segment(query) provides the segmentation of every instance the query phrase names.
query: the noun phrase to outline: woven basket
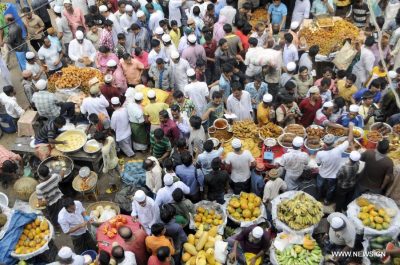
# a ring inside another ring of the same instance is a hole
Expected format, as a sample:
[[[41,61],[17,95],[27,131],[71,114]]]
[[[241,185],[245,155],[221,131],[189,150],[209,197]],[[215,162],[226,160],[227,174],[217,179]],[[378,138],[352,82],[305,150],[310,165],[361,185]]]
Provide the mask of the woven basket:
[[[89,192],[93,190],[96,186],[98,180],[98,176],[95,172],[91,172],[89,176],[85,182],[88,184],[88,188],[86,189],[82,189],[82,184],[84,180],[79,175],[75,177],[72,183],[72,185],[73,189],[79,192]]]
[[[90,216],[91,211],[95,210],[97,206],[102,206],[104,207],[109,205],[112,208],[116,211],[116,215],[119,215],[120,213],[120,207],[115,203],[108,201],[100,201],[91,204],[87,206],[86,211]],[[96,226],[100,226],[103,222],[93,222],[92,225]]]
[[[39,206],[38,208],[37,204],[38,206],[38,200],[37,196],[36,191],[33,193],[32,193],[29,199],[29,204],[32,209],[38,210],[42,210],[46,208],[45,206]]]

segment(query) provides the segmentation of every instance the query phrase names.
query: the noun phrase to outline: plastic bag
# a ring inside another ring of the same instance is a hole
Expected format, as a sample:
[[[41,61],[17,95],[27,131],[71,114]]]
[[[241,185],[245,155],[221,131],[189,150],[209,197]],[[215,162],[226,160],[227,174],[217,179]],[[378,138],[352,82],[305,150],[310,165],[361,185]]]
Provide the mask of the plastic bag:
[[[251,253],[246,253],[245,252],[244,257],[245,255],[246,265],[250,265],[251,264],[250,262],[252,258],[256,256],[255,254]],[[262,261],[262,258],[260,257],[258,258],[257,259],[255,263],[255,265],[260,265]]]
[[[10,224],[11,219],[14,212],[14,210],[9,208],[6,206],[0,204],[0,207],[2,211],[2,213],[6,215],[7,219],[6,223],[4,225],[0,230],[0,240],[2,239],[7,231]]]
[[[223,206],[215,202],[205,201],[207,200],[203,200],[199,202],[195,204],[194,203],[195,209],[196,209],[201,206],[207,209],[213,209],[217,212],[221,214],[222,214],[222,218],[223,222],[218,228],[218,234],[223,235],[224,233],[224,229],[227,223],[227,216],[226,207],[221,207]],[[197,229],[195,225],[194,216],[191,215],[193,214],[189,214],[190,216],[189,228],[192,229],[196,230]]]
[[[353,48],[349,42],[346,42],[344,46],[338,51],[335,57],[332,62],[333,62],[336,67],[341,70],[346,70],[350,65],[354,58],[357,53],[357,51]]]
[[[98,220],[98,222],[101,222],[102,223],[107,221],[116,216],[116,214],[115,210],[111,209],[106,209],[106,211],[105,209]]]
[[[216,241],[215,244],[214,256],[216,261],[222,264],[225,264],[227,258],[228,252],[227,247],[228,249],[228,242],[220,241]]]

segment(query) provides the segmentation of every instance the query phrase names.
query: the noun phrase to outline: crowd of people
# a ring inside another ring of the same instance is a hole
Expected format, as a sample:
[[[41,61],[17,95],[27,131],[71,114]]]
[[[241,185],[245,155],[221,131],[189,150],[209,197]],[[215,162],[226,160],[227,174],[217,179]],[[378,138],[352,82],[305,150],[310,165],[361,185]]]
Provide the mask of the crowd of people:
[[[202,200],[214,201],[224,205],[226,193],[251,192],[262,198],[271,222],[271,201],[283,191],[302,190],[302,181],[310,174],[309,161],[315,160],[317,167],[315,198],[336,209],[327,219],[330,225],[328,249],[357,249],[359,241],[354,226],[344,214],[349,203],[365,192],[385,195],[400,205],[400,164],[388,157],[390,140],[381,140],[375,149],[355,150],[353,142],[353,126],[367,130],[376,122],[385,122],[393,127],[400,122],[400,22],[399,1],[373,1],[373,11],[364,1],[298,0],[286,4],[278,0],[268,3],[261,1],[208,0],[184,1],[178,0],[160,1],[99,0],[95,1],[57,0],[48,5],[47,1],[32,0],[31,5],[20,3],[21,24],[15,14],[0,15],[0,45],[3,55],[0,59],[0,74],[3,84],[0,102],[4,109],[0,125],[4,133],[17,132],[17,121],[25,112],[16,96],[16,87],[22,87],[30,109],[37,111],[42,124],[35,134],[35,156],[41,161],[57,153],[54,144],[68,144],[55,140],[66,123],[89,123],[87,134],[100,143],[103,166],[101,175],[108,179],[107,193],[113,194],[122,189],[119,166],[121,157],[143,157],[143,168],[146,172],[144,187],[133,194],[130,216],[143,227],[134,231],[127,226],[117,230],[125,244],[113,246],[111,253],[100,251],[95,264],[181,264],[182,245],[187,241],[189,214],[194,214],[194,204]],[[291,124],[345,130],[348,139],[339,145],[335,144],[336,137],[330,133],[321,138],[325,146],[314,157],[303,151],[305,138],[294,137],[291,149],[270,167],[244,147],[243,139],[234,138],[228,144],[222,140],[217,145],[209,138],[208,130],[216,120],[226,117],[230,122],[252,120],[260,127],[272,122],[283,128]],[[39,168],[40,183],[36,188],[39,203],[46,208],[47,216],[56,229],[70,236],[74,246],[60,246],[55,264],[85,264],[81,252],[98,247],[89,230],[92,220],[80,201],[64,196],[58,186],[64,174],[51,174],[46,166]],[[307,46],[299,41],[299,30],[305,20],[320,15],[338,16],[350,21],[365,33],[365,38],[351,43],[357,52],[349,68],[339,70],[331,63],[315,61],[320,49],[318,45]],[[76,103],[63,101],[48,89],[48,78],[68,65],[97,68],[105,78],[92,85],[77,109]],[[242,262],[244,252],[257,255],[246,264],[256,264],[256,259],[267,254],[273,235],[254,224],[230,238],[229,260]],[[1,178],[4,189],[18,177],[24,165],[20,156],[0,146]],[[22,77],[21,84],[12,84],[8,60],[15,54]],[[279,59],[256,64],[260,54],[279,54]],[[252,13],[258,8],[266,8],[266,17],[261,17],[252,25]],[[349,148],[353,148],[348,158],[342,159],[342,153]],[[223,156],[226,144],[234,150]],[[379,40],[376,31],[383,32]],[[372,21],[373,15],[379,28]],[[378,40],[384,54],[379,50]]]

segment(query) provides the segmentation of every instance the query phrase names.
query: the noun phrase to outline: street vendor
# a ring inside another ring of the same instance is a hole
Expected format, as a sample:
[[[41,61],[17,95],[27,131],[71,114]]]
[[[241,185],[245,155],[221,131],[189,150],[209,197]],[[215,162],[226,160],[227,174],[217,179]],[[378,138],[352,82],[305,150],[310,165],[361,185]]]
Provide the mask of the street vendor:
[[[55,140],[60,133],[59,129],[63,127],[66,123],[66,120],[60,116],[50,121],[45,125],[41,128],[35,136],[35,155],[42,161],[51,155],[59,154],[59,152],[53,149],[55,144],[67,144],[63,141],[59,141]]]
[[[340,124],[345,127],[348,127],[350,122],[355,123],[353,124],[357,127],[363,128],[364,126],[364,121],[363,117],[359,114],[359,109],[361,108],[357,105],[353,104],[349,106],[349,112],[342,115],[337,121],[338,124]]]
[[[87,67],[92,66],[95,61],[96,57],[96,49],[92,42],[86,38],[85,37],[83,32],[79,30],[75,33],[76,38],[72,40],[69,44],[68,49],[68,55],[70,59],[74,62],[76,66],[81,67]]]
[[[134,221],[139,221],[149,236],[151,233],[151,229],[152,225],[158,222],[160,217],[159,216],[159,207],[155,204],[154,200],[146,195],[142,190],[135,191],[135,194],[132,203],[132,211],[131,215]]]
[[[328,101],[323,104],[322,108],[317,111],[316,114],[314,121],[315,124],[324,127],[341,128],[345,128],[342,125],[335,123],[329,120],[329,118],[332,114],[334,106],[334,104],[330,101]]]
[[[263,95],[262,102],[259,103],[257,107],[257,117],[258,125],[261,127],[274,120],[275,116],[275,111],[272,105],[273,98],[274,97],[270,94],[267,93]]]
[[[270,245],[270,235],[264,229],[256,225],[252,225],[246,228],[245,228],[238,234],[230,238],[228,238],[228,242],[231,247],[231,250],[228,257],[231,263],[237,260],[238,264],[248,264],[255,265],[256,263],[261,264],[262,262],[258,263],[258,259],[263,259],[266,250],[268,250]]]

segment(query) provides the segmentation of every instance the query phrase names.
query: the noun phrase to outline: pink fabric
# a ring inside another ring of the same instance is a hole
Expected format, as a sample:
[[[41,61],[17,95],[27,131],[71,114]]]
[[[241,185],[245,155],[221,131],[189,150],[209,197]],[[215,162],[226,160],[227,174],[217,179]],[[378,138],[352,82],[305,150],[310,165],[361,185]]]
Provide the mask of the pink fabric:
[[[139,61],[144,65],[144,69],[149,69],[148,58],[148,52],[144,51],[143,51],[141,55],[142,56],[135,56],[134,52],[133,54],[132,52],[132,57],[136,58]]]
[[[225,35],[225,31],[224,33],[223,27],[227,20],[225,16],[220,16],[218,22],[214,24],[214,34],[213,39],[218,43],[220,39],[222,39]]]
[[[331,84],[330,82],[329,91],[330,89],[332,93],[336,95],[338,93],[337,89],[335,85],[335,83],[333,79],[331,79]],[[321,83],[321,82],[323,78],[319,78],[321,79],[316,80],[314,84],[316,86],[320,87]]]
[[[121,93],[124,95],[127,89],[127,82],[122,69],[120,65],[118,65],[116,70],[112,73],[113,78],[113,82],[112,85],[120,89]]]
[[[103,54],[99,52],[98,52],[96,56],[96,65],[99,70],[104,74],[107,72],[107,62],[112,59],[116,61],[117,63],[119,62],[119,58],[113,53]]]
[[[73,13],[72,14],[70,13],[65,10],[63,12],[64,17],[66,18],[68,22],[68,26],[69,26],[74,36],[78,26],[83,26],[87,31],[87,28],[85,22],[84,16],[82,12],[79,8],[74,7],[73,9]]]
[[[3,163],[8,160],[15,162],[17,162],[21,161],[21,157],[19,155],[12,152],[5,148],[4,146],[0,145],[0,167],[2,167]]]
[[[112,52],[114,49],[114,44],[112,36],[112,32],[111,32],[107,30],[102,30],[99,42],[99,46],[103,46],[108,47]]]

